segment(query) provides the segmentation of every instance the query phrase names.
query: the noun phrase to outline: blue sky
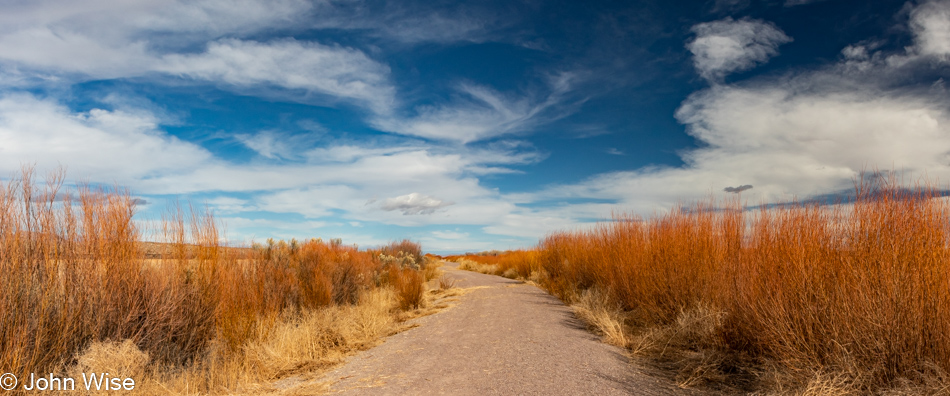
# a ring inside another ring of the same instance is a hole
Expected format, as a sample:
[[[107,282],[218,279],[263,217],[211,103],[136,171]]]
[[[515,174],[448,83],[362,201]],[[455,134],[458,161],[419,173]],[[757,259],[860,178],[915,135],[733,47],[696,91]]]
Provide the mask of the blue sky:
[[[69,180],[126,186],[145,202],[138,210],[144,227],[176,199],[211,207],[232,241],[320,237],[368,246],[408,237],[421,242],[428,252],[454,252],[528,247],[550,231],[582,227],[621,210],[647,215],[689,200],[728,195],[723,189],[749,185],[741,197],[753,204],[770,204],[846,192],[863,169],[899,170],[908,178],[950,179],[950,101],[945,80],[950,72],[950,1],[758,0],[573,2],[548,1],[406,2],[274,0],[121,2],[97,0],[49,1],[0,1],[0,174],[12,175],[24,164],[35,164],[40,173],[65,165]]]

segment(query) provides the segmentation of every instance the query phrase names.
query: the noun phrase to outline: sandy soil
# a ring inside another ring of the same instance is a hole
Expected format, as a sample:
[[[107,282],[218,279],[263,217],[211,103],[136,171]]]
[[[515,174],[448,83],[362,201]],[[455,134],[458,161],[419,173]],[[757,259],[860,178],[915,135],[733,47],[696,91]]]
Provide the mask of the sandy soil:
[[[645,395],[698,394],[698,392],[677,388],[671,381],[648,374],[647,370],[631,365],[624,350],[602,343],[558,300],[535,287],[505,278],[457,270],[450,265],[444,268],[449,276],[459,280],[459,288],[479,287],[460,297],[455,307],[416,320],[419,326],[388,338],[383,345],[356,355],[345,364],[326,374],[319,381],[329,383],[330,394],[377,395],[422,394],[481,395],[490,394],[588,395],[611,395],[628,394]]]

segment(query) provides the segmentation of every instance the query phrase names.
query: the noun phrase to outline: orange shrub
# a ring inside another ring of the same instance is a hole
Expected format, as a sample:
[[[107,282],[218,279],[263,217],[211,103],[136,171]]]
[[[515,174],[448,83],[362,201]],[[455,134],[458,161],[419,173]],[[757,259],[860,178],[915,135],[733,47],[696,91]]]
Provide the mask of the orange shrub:
[[[537,262],[538,252],[534,250],[515,250],[513,251],[496,251],[477,253],[468,253],[464,255],[456,255],[446,256],[443,260],[450,261],[456,261],[463,259],[472,261],[482,264],[495,266],[496,270],[494,274],[499,275],[509,274],[506,276],[528,278],[533,271],[537,269]]]
[[[864,391],[874,391],[903,378],[921,380],[919,375],[933,367],[950,372],[950,207],[937,191],[927,188],[906,189],[861,187],[853,207],[794,204],[778,207],[764,207],[752,213],[744,212],[735,201],[718,206],[706,203],[647,219],[622,214],[587,231],[557,232],[540,241],[537,258],[543,286],[567,301],[572,299],[582,290],[597,287],[626,311],[632,324],[640,326],[662,326],[674,322],[682,314],[698,308],[710,308],[724,315],[712,344],[726,351],[739,351],[770,360],[794,373],[830,370],[845,374]]]
[[[398,302],[401,309],[406,310],[420,308],[424,299],[425,287],[425,279],[423,274],[419,271],[414,270],[410,268],[400,268],[397,266],[390,266],[388,279],[395,289]]]
[[[63,187],[63,172],[50,175],[45,186],[36,186],[31,168],[25,168],[21,176],[0,187],[0,294],[0,367],[13,373],[54,372],[71,363],[76,355],[93,342],[130,340],[158,363],[185,364],[195,361],[217,337],[234,351],[256,334],[261,320],[270,320],[284,313],[336,304],[355,304],[364,290],[375,287],[380,268],[376,252],[360,251],[337,240],[275,241],[253,248],[223,248],[213,215],[208,211],[174,209],[166,213],[156,236],[165,244],[145,244],[133,218],[136,203],[128,191],[80,188],[75,196]],[[421,258],[421,246],[405,241],[398,246]],[[417,270],[399,274],[411,285]],[[146,251],[146,246],[158,246],[158,251]]]

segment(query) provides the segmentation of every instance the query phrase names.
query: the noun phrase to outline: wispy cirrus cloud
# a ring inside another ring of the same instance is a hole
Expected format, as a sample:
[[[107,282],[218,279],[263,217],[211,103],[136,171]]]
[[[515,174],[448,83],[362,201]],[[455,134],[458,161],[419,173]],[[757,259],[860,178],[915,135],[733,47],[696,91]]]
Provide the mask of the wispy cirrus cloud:
[[[8,68],[15,67],[20,73],[32,73],[54,77],[93,78],[117,78],[140,75],[149,72],[160,54],[178,52],[181,48],[227,36],[251,34],[279,23],[294,23],[311,8],[309,2],[298,0],[279,0],[271,2],[248,0],[231,3],[214,0],[187,2],[166,2],[148,1],[118,4],[99,0],[86,0],[69,2],[37,1],[4,6],[4,12],[0,19],[0,61]]]
[[[394,101],[394,90],[389,81],[389,68],[371,59],[361,51],[351,48],[285,39],[265,43],[228,39],[210,43],[205,52],[197,54],[171,54],[163,56],[151,69],[161,72],[196,79],[242,86],[273,85],[293,90],[300,89],[312,94],[322,94],[333,98],[356,101],[378,113],[389,113]]]
[[[571,110],[563,108],[556,114],[551,114],[550,110],[563,104],[564,95],[570,91],[577,76],[572,73],[562,73],[549,79],[548,93],[540,98],[507,95],[485,86],[466,83],[460,84],[457,89],[458,94],[452,102],[440,105],[432,105],[420,106],[415,109],[415,115],[407,117],[378,117],[371,122],[376,128],[387,131],[430,139],[468,143],[520,132],[569,114]]]
[[[507,19],[470,6],[432,8],[425,4],[381,4],[370,2],[332,2],[243,0],[235,4],[214,0],[164,3],[150,1],[114,6],[100,0],[82,0],[51,10],[52,2],[31,2],[5,8],[0,20],[8,23],[0,27],[0,83],[8,87],[61,86],[84,81],[110,79],[175,79],[213,86],[238,93],[320,105],[346,104],[361,107],[371,125],[386,132],[429,139],[467,143],[523,132],[570,112],[562,102],[577,76],[574,72],[551,75],[547,88],[523,93],[503,93],[493,88],[472,83],[459,83],[456,97],[448,103],[418,106],[397,102],[397,85],[393,82],[389,66],[369,54],[379,54],[378,40],[355,40],[362,48],[288,37],[260,39],[262,33],[289,33],[310,29],[343,29],[359,37],[394,40],[403,43],[470,41],[484,40],[495,30],[507,25]],[[241,141],[259,148],[266,141],[245,136]]]

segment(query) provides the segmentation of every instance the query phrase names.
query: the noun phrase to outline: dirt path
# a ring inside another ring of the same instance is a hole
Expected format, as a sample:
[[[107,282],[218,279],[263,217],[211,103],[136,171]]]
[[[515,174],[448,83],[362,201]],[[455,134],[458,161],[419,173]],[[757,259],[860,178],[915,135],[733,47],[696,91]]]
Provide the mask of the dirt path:
[[[390,337],[382,345],[354,356],[344,365],[326,374],[322,380],[331,382],[330,393],[371,395],[424,394],[482,395],[487,394],[602,395],[628,394],[647,395],[692,394],[665,380],[650,376],[630,365],[623,350],[602,343],[584,327],[560,301],[535,287],[505,278],[461,271],[450,266],[445,268],[449,276],[459,280],[459,287],[483,287],[460,297],[457,305],[437,314],[417,319],[420,326]]]

